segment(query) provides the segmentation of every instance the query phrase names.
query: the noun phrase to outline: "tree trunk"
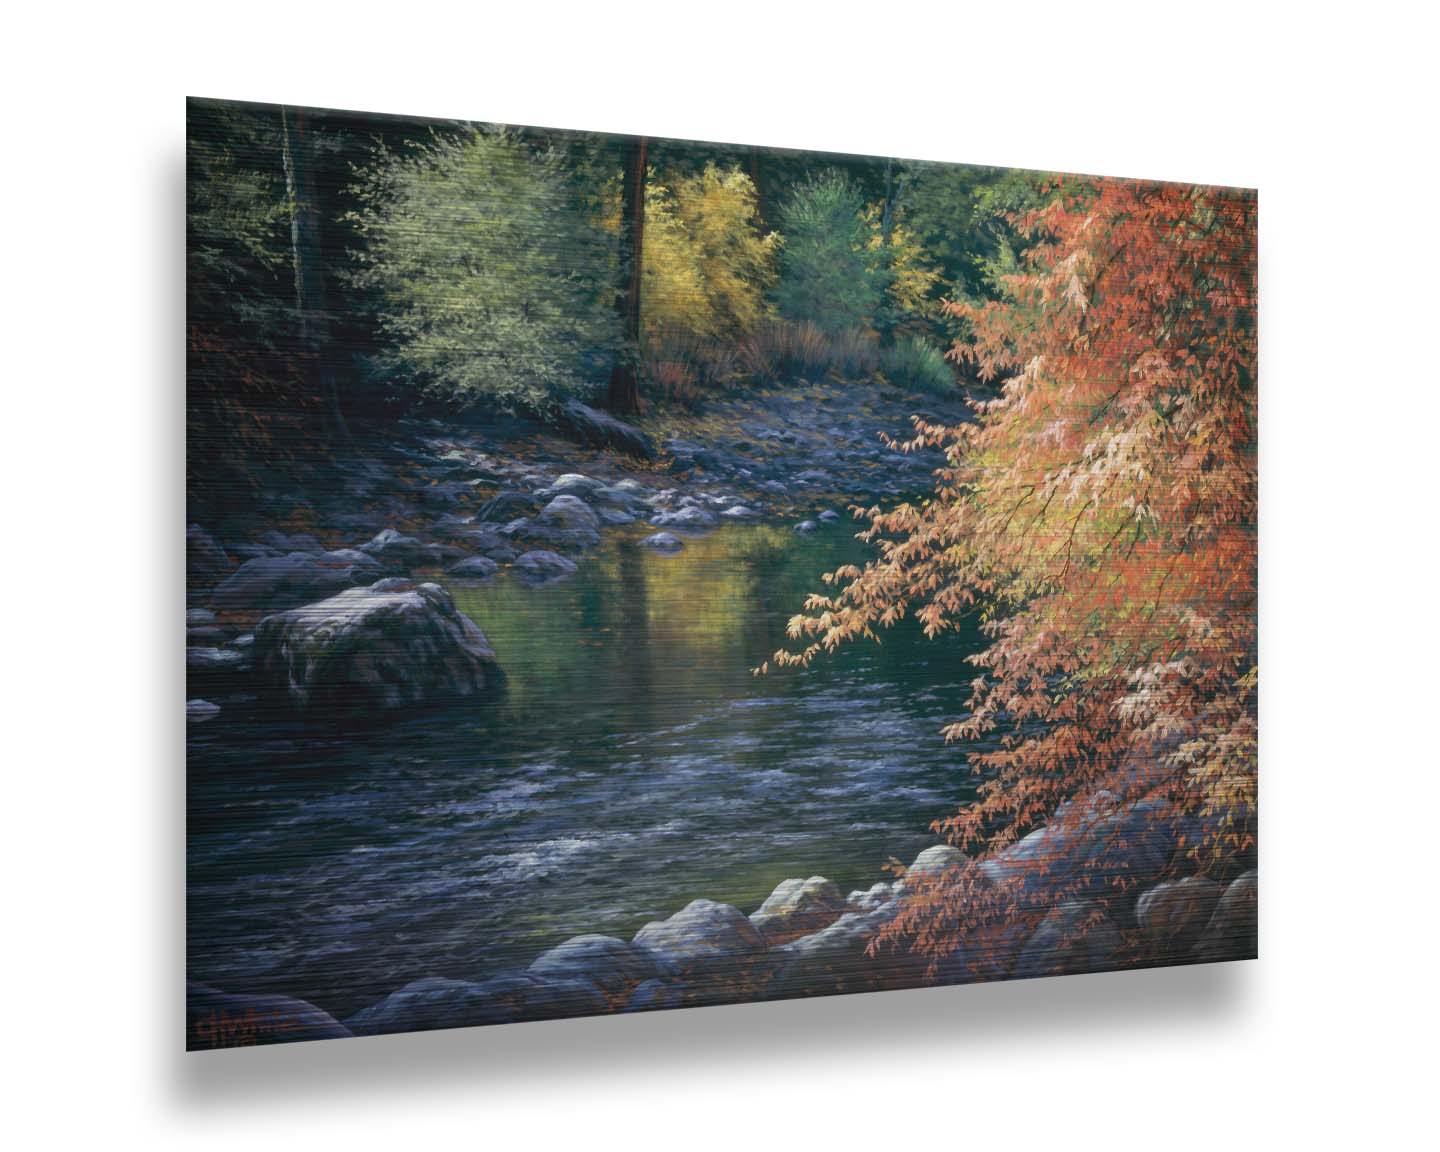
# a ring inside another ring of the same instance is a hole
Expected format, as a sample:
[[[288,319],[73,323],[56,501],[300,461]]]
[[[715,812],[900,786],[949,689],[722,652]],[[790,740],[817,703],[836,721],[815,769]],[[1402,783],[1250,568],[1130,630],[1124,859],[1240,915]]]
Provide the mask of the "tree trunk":
[[[607,406],[612,412],[633,413],[639,410],[638,374],[640,357],[641,320],[641,286],[642,280],[647,138],[634,136],[625,140],[622,146],[622,212],[619,241],[621,290],[617,296],[617,310],[621,323],[622,340],[615,359],[609,384]]]
[[[299,109],[282,107],[282,150],[290,219],[296,307],[300,339],[308,363],[315,375],[317,387],[329,408],[337,437],[348,443],[351,437],[340,406],[334,365],[329,358],[327,293],[322,269],[321,216],[315,204],[313,177],[307,151],[308,116]]]

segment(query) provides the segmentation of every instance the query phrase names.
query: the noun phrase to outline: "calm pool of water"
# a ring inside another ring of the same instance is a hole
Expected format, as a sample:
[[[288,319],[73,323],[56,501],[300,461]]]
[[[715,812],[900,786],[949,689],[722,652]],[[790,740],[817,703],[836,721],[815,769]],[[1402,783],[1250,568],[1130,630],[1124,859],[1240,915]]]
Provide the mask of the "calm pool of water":
[[[750,674],[783,640],[785,624],[824,570],[867,554],[841,523],[804,538],[785,526],[727,526],[673,556],[657,555],[614,533],[570,581],[534,590],[501,577],[488,585],[450,585],[458,603],[485,631],[508,673],[508,692],[500,702],[466,702],[383,724],[337,728],[234,715],[191,729],[188,753],[188,975],[231,991],[276,991],[301,996],[342,1017],[423,975],[478,979],[526,963],[547,946],[580,932],[630,933],[701,895],[752,911],[784,877],[824,874],[848,890],[882,880],[881,865],[892,854],[906,860],[935,839],[927,825],[971,795],[973,785],[959,751],[944,747],[937,730],[961,713],[973,670],[962,658],[981,646],[974,632],[928,642],[910,625],[804,672]]]

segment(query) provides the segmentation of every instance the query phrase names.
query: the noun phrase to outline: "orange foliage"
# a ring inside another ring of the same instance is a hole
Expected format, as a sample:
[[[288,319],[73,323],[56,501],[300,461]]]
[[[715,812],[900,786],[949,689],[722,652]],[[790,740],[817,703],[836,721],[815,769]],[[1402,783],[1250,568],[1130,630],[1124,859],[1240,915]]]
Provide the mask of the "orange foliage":
[[[1219,871],[1253,850],[1256,776],[1256,199],[1245,191],[1101,180],[1056,187],[1048,205],[1016,220],[1034,243],[1002,302],[947,305],[973,335],[951,353],[1004,385],[997,399],[976,404],[977,422],[952,428],[917,421],[912,448],[940,447],[948,459],[928,500],[869,515],[878,558],[825,576],[836,592],[811,597],[789,628],[799,647],[775,654],[779,664],[798,664],[913,615],[933,637],[978,612],[990,644],[980,655],[969,715],[945,729],[946,739],[965,741],[980,783],[977,801],[935,826],[953,843],[983,860],[1040,825],[1083,821],[1095,795],[1120,812],[1137,805],[1187,831],[1177,870]],[[973,868],[947,891],[925,885],[892,932],[937,955],[1015,914],[1024,879],[999,892]]]

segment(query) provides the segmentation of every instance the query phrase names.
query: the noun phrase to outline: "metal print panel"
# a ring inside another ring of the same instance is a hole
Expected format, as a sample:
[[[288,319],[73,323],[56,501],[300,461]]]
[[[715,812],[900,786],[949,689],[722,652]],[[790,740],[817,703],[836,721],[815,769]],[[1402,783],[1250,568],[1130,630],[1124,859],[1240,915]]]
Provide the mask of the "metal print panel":
[[[188,105],[187,1047],[209,1048],[1246,958],[1256,952],[1256,195],[1243,190],[193,99]]]

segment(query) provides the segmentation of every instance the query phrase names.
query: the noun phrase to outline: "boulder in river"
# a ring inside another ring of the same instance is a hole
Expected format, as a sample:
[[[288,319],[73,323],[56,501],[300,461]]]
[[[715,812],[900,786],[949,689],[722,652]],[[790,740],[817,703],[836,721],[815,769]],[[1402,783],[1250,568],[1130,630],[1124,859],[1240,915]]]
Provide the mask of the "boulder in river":
[[[827,509],[819,513],[818,518],[820,522],[826,523],[837,522],[840,518],[839,513],[832,509]]]
[[[797,523],[794,527],[794,531],[803,535],[811,534],[817,530],[817,525],[815,521],[807,519]]]
[[[576,496],[568,493],[556,496],[524,526],[521,533],[525,539],[550,545],[580,551],[598,544],[600,521],[596,513],[583,501]]]
[[[455,546],[441,543],[423,542],[414,537],[403,534],[392,528],[387,528],[378,533],[373,539],[360,546],[359,551],[372,557],[391,570],[402,571],[417,567],[438,567],[464,556],[463,551]]]
[[[187,721],[199,723],[216,718],[221,712],[221,707],[205,699],[196,698],[187,701],[186,712]]]
[[[498,976],[480,983],[435,977],[416,980],[347,1019],[344,1024],[356,1036],[508,1023],[517,1021],[591,1015],[608,1011],[609,1005],[594,984],[580,980],[556,980],[529,973]]]
[[[371,588],[351,589],[324,601],[263,619],[255,631],[256,664],[263,685],[286,695],[297,708],[355,712],[420,705],[439,699],[472,696],[498,687],[503,679],[498,661],[480,629],[456,609],[448,593],[434,583],[416,584],[394,577]]]
[[[187,577],[195,583],[214,582],[232,569],[233,565],[230,557],[218,540],[198,524],[190,524],[187,529],[186,537],[187,555]]]
[[[1232,882],[1220,898],[1192,953],[1192,959],[1199,962],[1251,959],[1258,955],[1258,880],[1256,871],[1247,871]]]
[[[513,562],[511,570],[523,582],[533,585],[541,585],[553,583],[573,575],[577,570],[576,563],[552,551],[541,549],[536,549],[524,553]]]
[[[761,933],[741,911],[733,906],[706,899],[697,899],[667,919],[648,923],[634,936],[634,943],[656,955],[660,961],[687,976],[703,976],[709,978],[742,977],[754,959],[765,951],[765,942]]]
[[[572,938],[545,952],[530,965],[528,973],[556,980],[584,980],[592,984],[613,1003],[623,1004],[637,985],[660,975],[660,966],[655,956],[643,947],[606,935],[588,934]]]
[[[277,995],[247,995],[229,994],[200,983],[187,983],[187,1051],[264,1045],[287,1042],[349,1037],[352,1033],[327,1013],[308,1002]]]
[[[783,880],[750,919],[772,947],[814,932],[834,922],[846,911],[844,896],[833,882],[821,876],[813,876],[807,879],[795,878]]]
[[[691,505],[659,513],[651,517],[651,523],[657,527],[674,529],[687,532],[703,532],[716,526],[716,519],[714,514],[703,508]]]
[[[1182,955],[1193,948],[1210,918],[1223,891],[1222,886],[1214,880],[1200,876],[1190,876],[1178,881],[1162,883],[1141,895],[1136,906],[1136,918],[1144,937],[1167,954]]]
[[[660,552],[672,554],[681,551],[684,547],[683,541],[672,532],[658,532],[644,538],[640,542],[641,546]]]
[[[472,580],[487,580],[494,575],[499,568],[499,564],[494,560],[484,556],[472,556],[464,559],[451,566],[447,572],[452,576]]]
[[[1090,900],[1072,900],[1061,904],[1050,911],[1023,948],[1011,973],[1016,978],[1105,970],[1116,965],[1122,951],[1122,937],[1101,902]]]
[[[734,521],[749,521],[759,519],[760,513],[754,509],[743,504],[737,503],[729,506],[720,514],[722,518]]]
[[[362,560],[354,549],[333,553],[297,552],[279,556],[258,557],[248,561],[218,585],[213,594],[213,605],[223,611],[241,611],[293,607],[350,587],[370,583],[382,573],[381,565],[371,556]]]
[[[628,1012],[636,1012],[662,1010],[683,1007],[686,1002],[686,986],[654,978],[643,981],[634,989],[624,1010]]]
[[[898,914],[899,902],[890,901],[867,912],[848,911],[823,929],[790,941],[770,952],[775,974],[769,991],[773,996],[786,997],[872,990],[882,982],[892,986],[919,982],[913,976],[914,964],[894,955],[878,959],[866,955],[873,938]]]

